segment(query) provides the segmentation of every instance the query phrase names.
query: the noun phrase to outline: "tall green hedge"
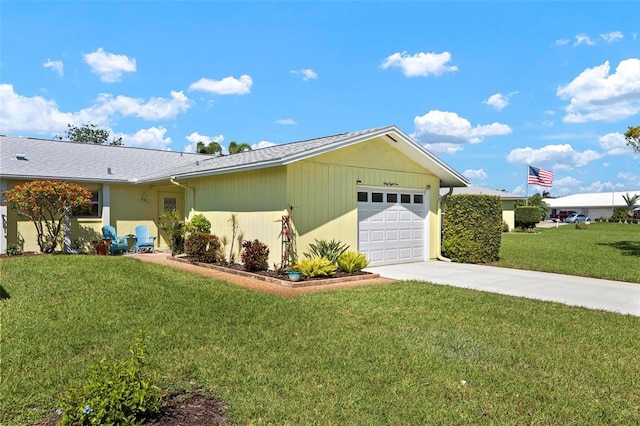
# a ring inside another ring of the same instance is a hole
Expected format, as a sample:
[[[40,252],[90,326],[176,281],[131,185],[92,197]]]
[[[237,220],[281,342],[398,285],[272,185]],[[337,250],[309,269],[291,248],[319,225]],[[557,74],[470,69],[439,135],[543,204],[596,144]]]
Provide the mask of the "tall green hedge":
[[[540,220],[540,208],[537,206],[518,206],[515,210],[515,226],[524,229],[533,229]]]
[[[446,200],[443,236],[443,254],[456,262],[465,263],[484,263],[497,261],[499,257],[503,223],[501,201],[498,196],[460,194],[449,196]]]

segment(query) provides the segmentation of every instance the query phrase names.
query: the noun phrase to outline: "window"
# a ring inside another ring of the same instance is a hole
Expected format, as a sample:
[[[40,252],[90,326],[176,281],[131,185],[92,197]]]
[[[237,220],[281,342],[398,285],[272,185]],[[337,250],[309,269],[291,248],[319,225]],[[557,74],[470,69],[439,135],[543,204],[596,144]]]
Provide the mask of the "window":
[[[177,198],[175,197],[164,197],[163,200],[163,210],[164,212],[171,211],[177,211]]]
[[[74,209],[71,216],[78,217],[100,217],[100,203],[99,190],[95,189],[91,189],[91,205],[85,209]]]
[[[373,192],[372,195],[372,202],[377,203],[382,203],[383,201],[383,193],[375,192]]]
[[[397,200],[398,198],[396,193],[387,193],[387,203],[397,203]]]
[[[410,204],[411,202],[411,194],[401,194],[401,203],[404,204]]]
[[[421,194],[414,194],[414,204],[423,204],[423,195]]]
[[[358,202],[367,202],[368,200],[368,193],[366,192],[361,192],[359,191],[357,195],[357,198]]]

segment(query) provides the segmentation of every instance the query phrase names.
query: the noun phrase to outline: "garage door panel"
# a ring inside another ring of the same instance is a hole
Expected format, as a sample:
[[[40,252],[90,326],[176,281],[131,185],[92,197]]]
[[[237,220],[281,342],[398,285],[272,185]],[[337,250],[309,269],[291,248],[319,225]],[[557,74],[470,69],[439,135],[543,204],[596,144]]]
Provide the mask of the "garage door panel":
[[[358,250],[366,255],[372,266],[392,263],[396,263],[425,260],[425,232],[427,209],[424,204],[407,203],[405,198],[405,203],[390,203],[358,202],[359,239],[358,244]],[[401,194],[411,193],[410,202],[416,198],[412,194],[421,194],[420,192],[394,191],[383,191],[384,200],[394,199],[394,197],[387,197],[388,194],[395,194],[398,201],[402,200]],[[369,190],[368,200],[372,199],[371,192],[379,193],[381,190]]]

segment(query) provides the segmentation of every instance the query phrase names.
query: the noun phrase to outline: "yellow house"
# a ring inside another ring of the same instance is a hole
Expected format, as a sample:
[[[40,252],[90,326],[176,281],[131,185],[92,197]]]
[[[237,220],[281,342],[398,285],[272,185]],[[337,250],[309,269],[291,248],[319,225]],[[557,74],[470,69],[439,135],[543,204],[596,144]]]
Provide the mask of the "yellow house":
[[[315,239],[338,240],[367,255],[373,265],[436,259],[440,249],[440,187],[462,187],[468,184],[464,177],[394,126],[388,126],[269,147],[226,156],[216,156],[113,146],[92,145],[36,139],[0,137],[1,158],[0,191],[20,181],[32,179],[57,179],[81,183],[93,190],[95,209],[92,217],[74,217],[65,233],[66,247],[89,250],[89,242],[99,237],[101,226],[108,224],[116,227],[118,235],[132,234],[136,225],[145,224],[158,234],[158,219],[167,209],[177,209],[186,220],[197,214],[205,215],[212,223],[212,233],[231,238],[230,217],[236,213],[241,233],[245,240],[259,239],[270,248],[270,264],[280,263],[282,252],[280,234],[282,216],[289,216],[297,234],[298,254],[302,254]],[[7,244],[19,244],[26,250],[36,250],[34,225],[3,207],[3,251]],[[158,238],[159,249],[167,246],[166,239]]]

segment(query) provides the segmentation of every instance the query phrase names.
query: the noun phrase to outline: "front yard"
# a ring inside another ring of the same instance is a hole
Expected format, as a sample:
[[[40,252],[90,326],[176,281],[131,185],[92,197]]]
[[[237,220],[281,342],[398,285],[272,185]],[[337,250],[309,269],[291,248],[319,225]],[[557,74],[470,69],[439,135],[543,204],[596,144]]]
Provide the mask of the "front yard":
[[[228,404],[230,416],[236,424],[635,424],[640,422],[639,318],[416,282],[407,282],[282,298],[129,258],[114,257],[46,255],[0,260],[3,285],[0,402],[1,425],[30,425],[53,414],[63,391],[84,381],[89,364],[105,356],[126,358],[129,345],[140,329],[146,330],[149,364],[157,372],[162,386],[171,389],[209,388]],[[511,235],[507,238],[535,239],[536,235]]]
[[[521,233],[509,233],[503,234],[499,260],[495,266],[542,271],[630,282],[640,283],[640,224],[591,223],[587,230],[577,230],[573,224],[563,225],[557,228],[537,229],[535,234]]]

